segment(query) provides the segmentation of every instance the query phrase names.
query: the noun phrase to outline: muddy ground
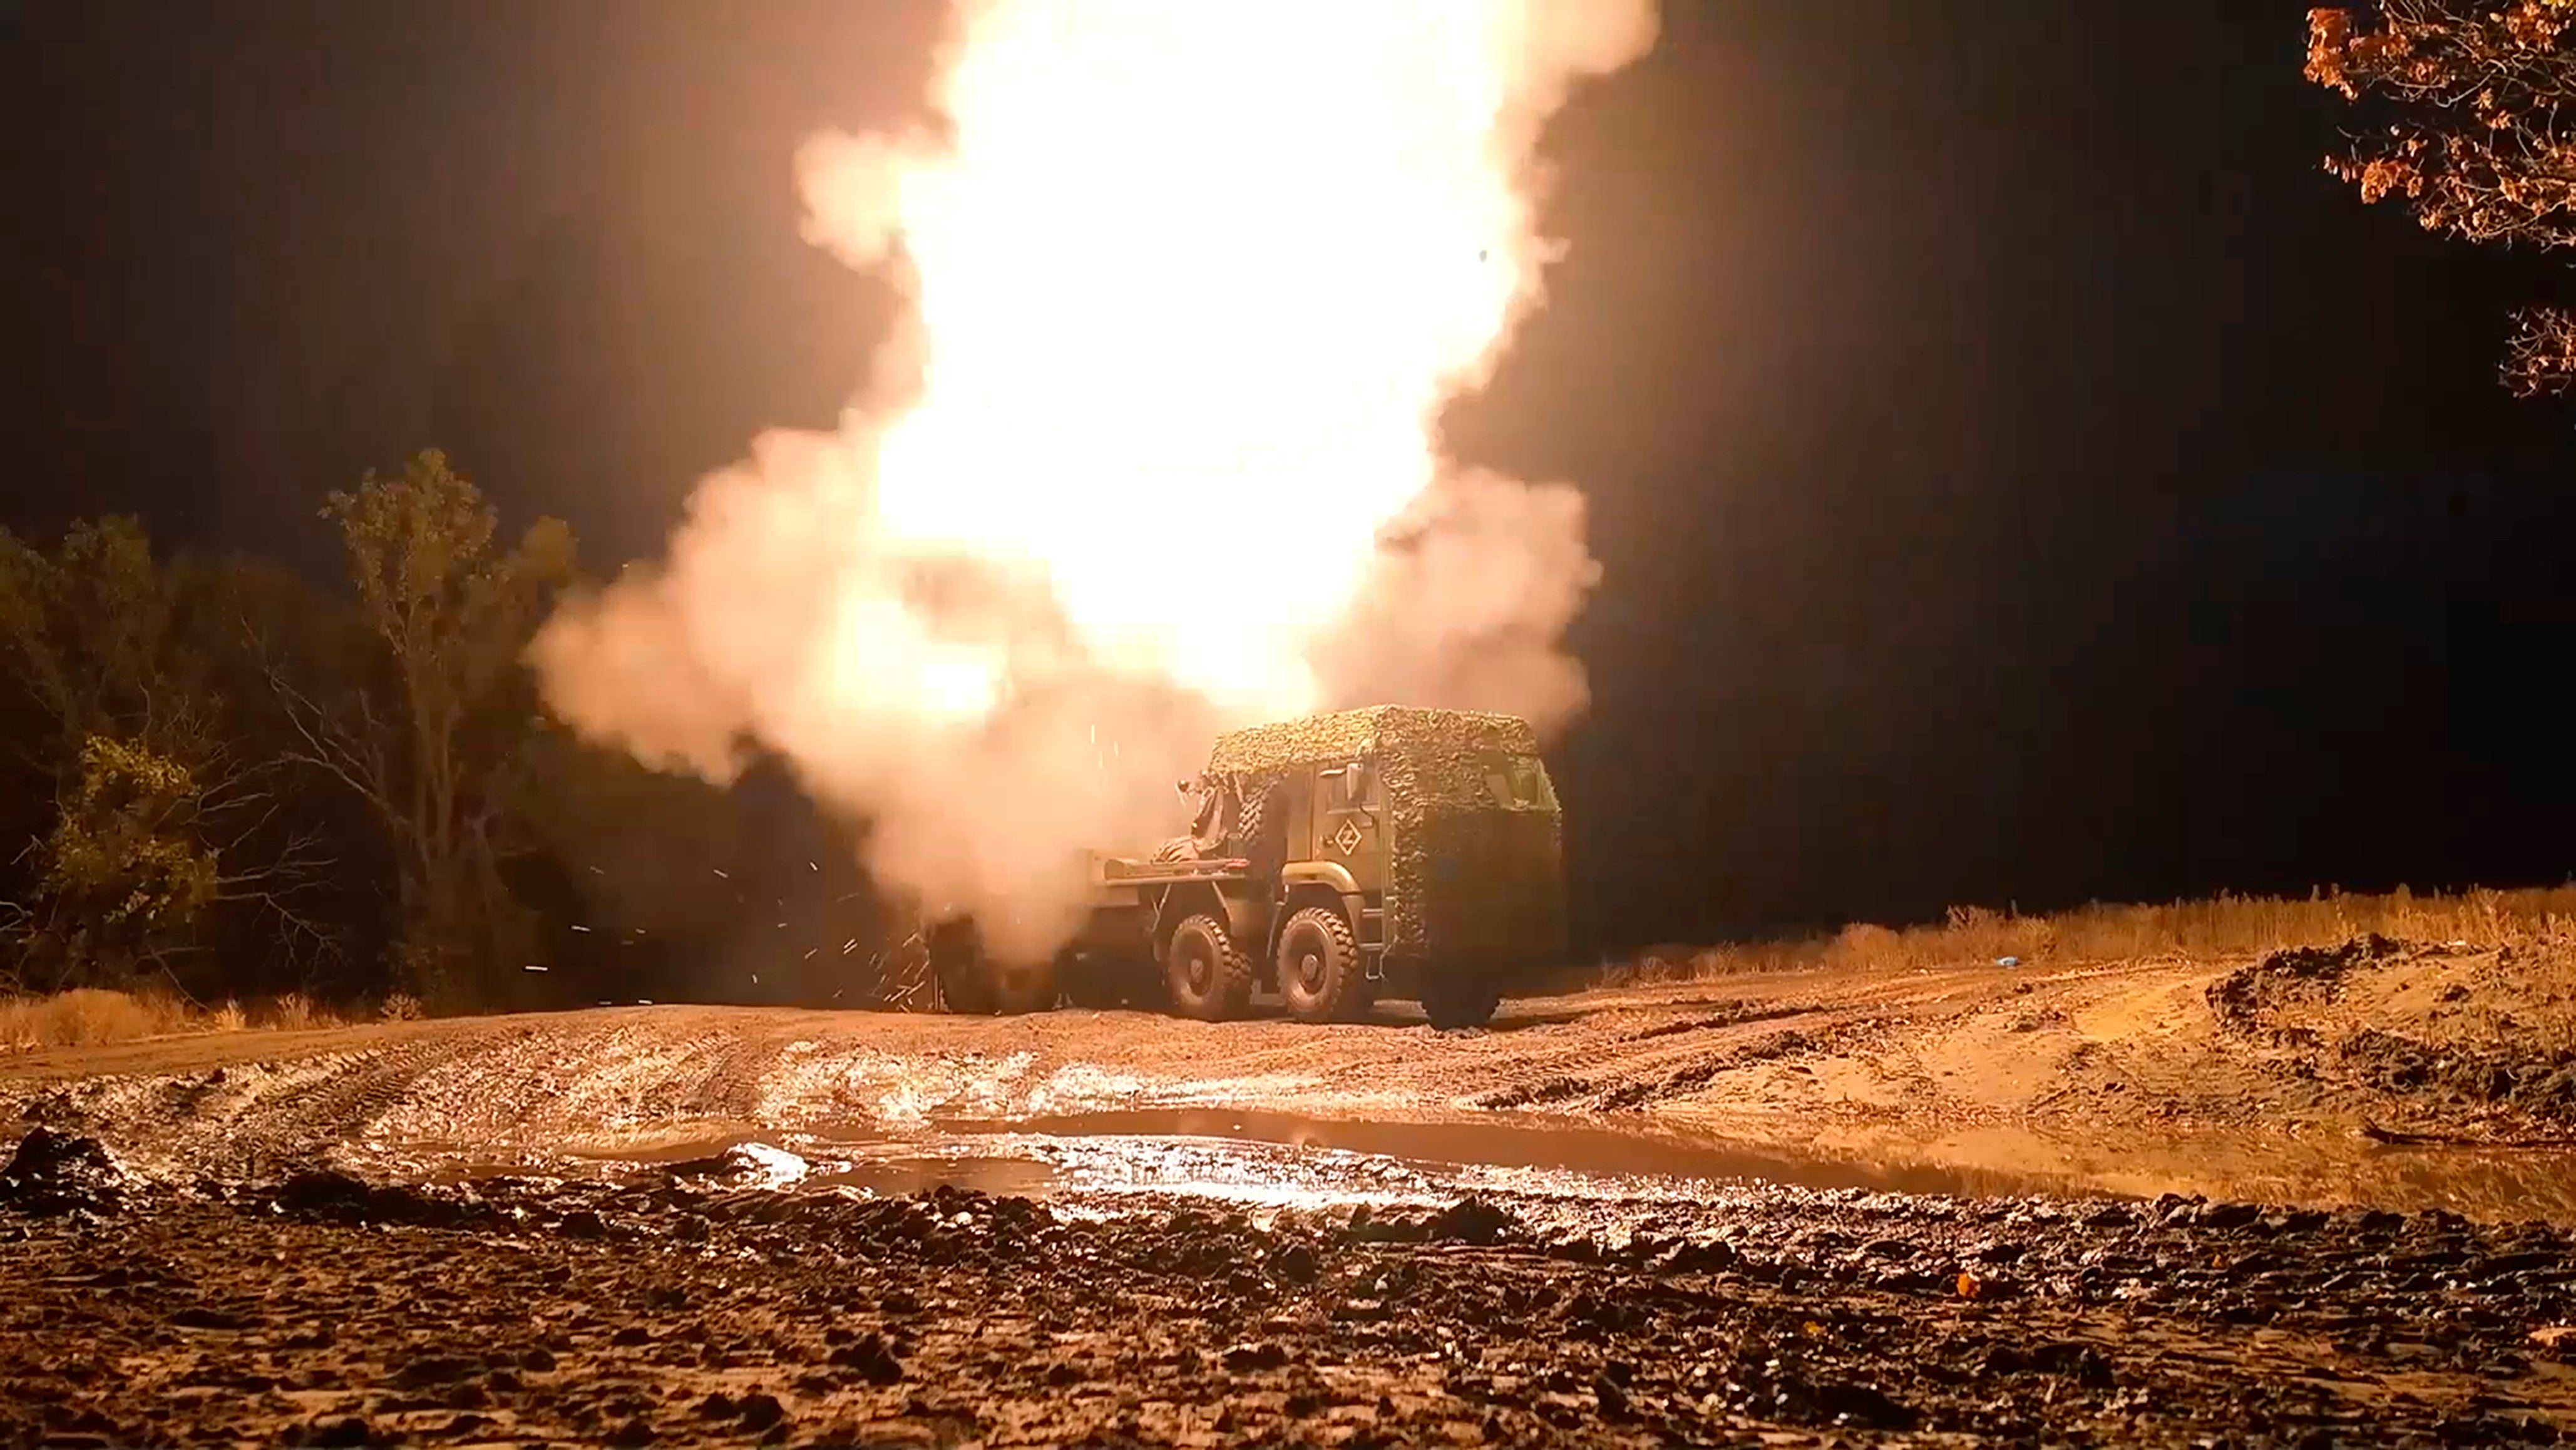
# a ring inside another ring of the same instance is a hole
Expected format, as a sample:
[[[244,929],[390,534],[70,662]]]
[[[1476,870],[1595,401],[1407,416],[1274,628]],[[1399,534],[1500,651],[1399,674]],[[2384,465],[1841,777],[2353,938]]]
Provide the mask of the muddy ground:
[[[843,1141],[908,1140],[942,1126],[1186,1109],[1267,1111],[1312,1119],[1317,1135],[1364,1124],[1454,1125],[1461,1139],[1502,1122],[1631,1132],[1640,1170],[1703,1141],[1983,1190],[2153,1195],[2169,1191],[2326,1206],[2444,1207],[2480,1218],[2576,1218],[2576,1177],[2552,1145],[2576,1141],[2576,964],[2368,941],[2239,961],[1780,975],[1508,1001],[1490,1030],[1439,1034],[1400,1004],[1369,1025],[1314,1027],[1278,1019],[1211,1025],[1133,1013],[1064,1011],[1001,1020],[697,1007],[643,1007],[293,1033],[228,1034],[0,1060],[0,1115],[98,1135],[143,1165],[249,1173],[319,1161],[387,1177],[439,1162],[522,1167],[564,1154],[629,1158],[783,1133]]]
[[[35,1138],[0,1203],[0,1441],[69,1444],[593,1443],[1375,1445],[2112,1443],[2174,1446],[2552,1443],[2576,1405],[2576,1344],[2553,1329],[2576,1314],[2576,1268],[2562,1230],[2481,1228],[2451,1216],[2274,1211],[2223,1202],[1993,1201],[1744,1188],[1692,1206],[1468,1200],[1437,1211],[1281,1210],[1254,1214],[1137,1198],[1102,1207],[941,1189],[905,1199],[728,1186],[723,1160],[571,1186],[494,1181],[421,1190],[314,1172],[261,1186],[117,1188],[82,1140]]]
[[[1400,1006],[1373,1025],[1199,1024],[1077,1011],[991,1021],[675,1007],[176,1040],[0,1061],[0,1128],[31,1135],[0,1184],[0,1443],[1124,1443],[1168,1444],[2017,1443],[2254,1444],[2545,1443],[2576,1422],[2575,1260],[2576,1012],[2556,963],[2366,940],[2252,961],[1762,977],[1511,1002],[1490,1031],[1437,1034]]]

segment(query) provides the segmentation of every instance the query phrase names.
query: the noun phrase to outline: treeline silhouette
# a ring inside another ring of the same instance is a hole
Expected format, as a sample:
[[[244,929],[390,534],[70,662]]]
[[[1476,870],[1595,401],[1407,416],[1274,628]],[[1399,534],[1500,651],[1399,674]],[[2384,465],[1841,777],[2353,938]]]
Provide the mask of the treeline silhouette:
[[[523,654],[557,597],[580,582],[571,529],[545,518],[511,539],[481,493],[434,450],[321,502],[343,545],[346,575],[327,588],[263,558],[156,554],[144,520],[83,519],[48,541],[0,533],[0,854],[0,996],[96,987],[174,995],[203,1004],[291,992],[346,1007],[457,1013],[646,1000],[859,1003],[875,993],[874,962],[897,929],[858,865],[859,826],[821,818],[775,761],[758,761],[727,790],[580,741],[544,712]]]

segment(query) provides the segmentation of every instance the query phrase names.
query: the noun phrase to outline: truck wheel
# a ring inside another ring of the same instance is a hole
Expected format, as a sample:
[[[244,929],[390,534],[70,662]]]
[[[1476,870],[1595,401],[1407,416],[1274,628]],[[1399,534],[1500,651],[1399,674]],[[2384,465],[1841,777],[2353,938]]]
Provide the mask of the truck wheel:
[[[1427,1019],[1433,1028],[1445,1031],[1482,1026],[1488,1022],[1499,1004],[1499,994],[1491,986],[1436,978],[1423,986],[1421,1000]]]
[[[1277,871],[1285,855],[1285,812],[1271,810],[1276,782],[1265,780],[1242,793],[1240,814],[1223,847],[1228,853],[1250,859],[1255,875],[1266,876]]]
[[[1354,933],[1344,913],[1335,907],[1311,906],[1296,911],[1282,927],[1277,965],[1279,987],[1291,1015],[1309,1022],[1351,1021],[1365,1012],[1372,1001],[1371,985],[1365,976]]]
[[[1234,943],[1222,918],[1203,912],[1186,918],[1175,928],[1166,953],[1166,966],[1173,1007],[1180,1014],[1212,1022],[1242,1017],[1248,1009],[1254,981],[1253,966]]]

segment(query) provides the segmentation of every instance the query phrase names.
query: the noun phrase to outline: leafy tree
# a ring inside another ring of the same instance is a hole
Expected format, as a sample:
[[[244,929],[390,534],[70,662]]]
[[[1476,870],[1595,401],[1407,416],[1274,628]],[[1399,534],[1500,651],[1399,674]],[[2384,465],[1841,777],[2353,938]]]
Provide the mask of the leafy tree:
[[[218,684],[220,642],[205,635],[212,616],[194,606],[231,577],[224,565],[159,565],[141,526],[129,518],[77,522],[48,550],[0,531],[0,654],[18,719],[12,798],[51,809],[14,811],[12,825],[28,842],[13,920],[22,971],[40,987],[130,981],[149,969],[183,985],[214,971],[206,956],[227,921],[291,966],[317,961],[332,943],[304,900],[330,857],[321,836],[295,809],[276,756],[247,739]]]
[[[171,611],[165,583],[141,524],[128,516],[76,521],[52,550],[40,549],[0,529],[0,650],[15,681],[40,711],[48,727],[40,736],[20,742],[21,759],[51,777],[66,777],[76,770],[86,741],[95,736],[165,734],[193,702],[166,678]]]
[[[43,865],[36,910],[67,939],[61,952],[48,955],[59,970],[104,964],[111,969],[80,974],[112,982],[187,946],[222,888],[218,853],[203,840],[196,818],[206,802],[189,767],[142,746],[93,735],[83,752],[80,782],[39,847]],[[73,985],[67,970],[61,979],[28,983],[43,990]]]
[[[2350,7],[2311,9],[2306,75],[2311,81],[2389,113],[2384,131],[2327,160],[2328,169],[2356,185],[2366,202],[2397,199],[2429,230],[2476,242],[2535,245],[2546,250],[2576,244],[2576,48],[2576,0],[2381,0],[2366,17]],[[2549,305],[2519,311],[2501,372],[2508,386],[2523,396],[2563,390],[2576,380],[2576,315]]]
[[[355,491],[331,493],[322,514],[338,526],[372,657],[353,679],[314,678],[274,648],[267,655],[268,678],[296,740],[289,756],[345,786],[371,814],[390,852],[400,919],[397,968],[400,984],[442,1010],[484,1005],[500,994],[501,974],[526,940],[529,925],[508,891],[501,872],[512,814],[510,764],[541,726],[522,652],[573,571],[574,539],[561,520],[540,519],[510,548],[500,547],[497,514],[439,452],[429,450],[412,459],[398,479],[368,474]]]

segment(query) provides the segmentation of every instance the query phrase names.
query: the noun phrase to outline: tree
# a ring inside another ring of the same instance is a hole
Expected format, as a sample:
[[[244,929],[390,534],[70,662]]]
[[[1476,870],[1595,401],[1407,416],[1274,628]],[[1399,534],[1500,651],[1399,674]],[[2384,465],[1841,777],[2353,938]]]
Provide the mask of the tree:
[[[2328,169],[2357,186],[2365,202],[2400,199],[2426,229],[2475,242],[2558,248],[2576,244],[2576,54],[2566,43],[2576,22],[2576,0],[2379,0],[2372,24],[2344,7],[2311,9],[2306,77],[2354,102],[2369,100],[2390,114],[2383,133],[2327,160]],[[2556,306],[2534,306],[2518,312],[2501,371],[2506,384],[2523,397],[2564,390],[2576,381],[2576,316]]]
[[[77,522],[48,550],[0,530],[0,664],[15,692],[14,801],[47,801],[49,810],[16,812],[12,827],[27,842],[13,920],[23,985],[129,984],[148,971],[182,985],[211,971],[204,960],[229,917],[243,923],[235,937],[266,943],[266,954],[299,968],[324,957],[333,939],[306,908],[305,897],[330,860],[322,834],[293,809],[276,755],[250,740],[218,684],[222,647],[201,604],[231,578],[230,566],[190,563],[162,567],[138,522],[112,518]]]
[[[93,735],[85,745],[80,783],[40,845],[42,863],[37,912],[64,942],[64,950],[34,955],[32,964],[55,966],[57,978],[20,984],[40,990],[57,990],[85,979],[117,981],[186,947],[222,888],[219,853],[206,843],[195,819],[205,806],[204,794],[187,766],[139,745]]]
[[[354,492],[333,492],[321,512],[341,530],[352,586],[374,656],[352,681],[302,679],[282,651],[269,651],[267,675],[296,739],[291,758],[339,783],[366,805],[392,855],[400,921],[396,974],[401,984],[442,1010],[485,1005],[499,992],[498,972],[527,928],[500,874],[511,813],[510,764],[540,727],[531,680],[521,658],[529,639],[573,574],[574,540],[561,520],[541,519],[506,551],[497,545],[497,514],[439,452],[414,457],[398,479],[369,473]]]
[[[148,735],[173,729],[188,706],[186,682],[169,680],[171,607],[164,581],[141,523],[127,516],[75,521],[51,550],[40,549],[0,529],[0,656],[48,726],[41,736],[20,742],[21,761],[54,778],[66,777],[76,769],[85,741],[97,735]]]

